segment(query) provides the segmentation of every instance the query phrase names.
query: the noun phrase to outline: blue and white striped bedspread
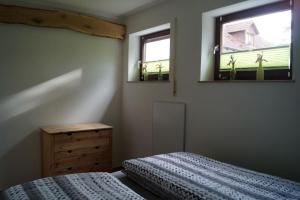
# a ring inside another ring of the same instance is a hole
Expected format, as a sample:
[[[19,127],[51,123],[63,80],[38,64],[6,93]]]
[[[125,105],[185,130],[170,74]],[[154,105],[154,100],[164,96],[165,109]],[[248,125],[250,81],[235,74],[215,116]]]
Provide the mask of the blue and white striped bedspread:
[[[180,153],[173,153],[153,156],[140,159],[135,159],[124,161],[123,166],[127,175],[145,187],[155,192],[165,199],[183,199],[187,200],[192,199],[239,199],[243,200],[258,199],[274,200],[285,199],[300,199],[300,184],[284,179],[256,172],[220,162],[206,157],[190,153],[178,152]]]
[[[133,200],[140,200],[144,199],[126,186],[121,183],[118,179],[107,173],[83,173],[81,174],[74,174],[54,177],[50,177],[37,180],[20,185],[14,186],[9,188],[1,193],[0,194],[0,199],[11,200],[45,199],[76,200],[108,200],[113,199],[124,200],[128,199]]]

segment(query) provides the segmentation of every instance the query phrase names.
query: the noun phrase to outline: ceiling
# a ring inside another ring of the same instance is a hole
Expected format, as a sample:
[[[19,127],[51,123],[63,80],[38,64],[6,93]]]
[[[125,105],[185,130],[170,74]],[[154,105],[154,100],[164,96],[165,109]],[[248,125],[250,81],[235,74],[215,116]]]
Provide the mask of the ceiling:
[[[43,8],[56,9],[61,9],[73,11],[92,15],[116,20],[142,10],[151,7],[166,0],[0,0],[0,3],[7,4],[26,6],[30,6]]]

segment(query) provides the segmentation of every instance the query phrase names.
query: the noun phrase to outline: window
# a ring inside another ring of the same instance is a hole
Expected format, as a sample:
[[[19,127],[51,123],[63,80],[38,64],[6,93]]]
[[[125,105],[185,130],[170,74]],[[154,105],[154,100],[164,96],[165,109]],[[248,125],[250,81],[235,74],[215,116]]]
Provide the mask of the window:
[[[141,36],[140,41],[141,39],[140,45],[141,43],[140,50],[140,81],[165,80],[169,80],[170,62],[170,29],[165,30],[147,35]]]
[[[245,40],[246,45],[253,47],[254,45],[254,35],[250,33],[246,33],[246,37],[245,35],[246,39],[246,42]]]
[[[216,44],[215,53],[215,80],[287,80],[292,79],[292,68],[291,64],[292,52],[292,1],[287,0],[277,3],[255,8],[223,16],[217,18],[216,23],[216,36],[215,40]]]

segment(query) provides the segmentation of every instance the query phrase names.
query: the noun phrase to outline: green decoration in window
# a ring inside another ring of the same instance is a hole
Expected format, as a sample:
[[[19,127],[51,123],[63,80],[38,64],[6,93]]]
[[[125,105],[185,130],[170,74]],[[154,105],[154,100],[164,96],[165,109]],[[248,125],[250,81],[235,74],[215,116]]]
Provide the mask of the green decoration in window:
[[[236,74],[235,64],[237,60],[235,59],[233,55],[231,55],[230,58],[230,60],[228,64],[226,65],[231,67],[230,72],[230,80],[235,80]]]
[[[257,54],[257,58],[256,63],[259,63],[259,65],[256,72],[256,79],[259,80],[264,80],[264,73],[263,62],[268,62],[267,60],[263,58],[263,51],[261,54]]]
[[[148,79],[148,74],[147,67],[148,67],[146,63],[144,63],[143,66],[142,71],[143,69],[144,80],[147,81]]]
[[[160,62],[157,66],[158,72],[158,80],[163,80],[162,71],[163,66],[162,65]]]

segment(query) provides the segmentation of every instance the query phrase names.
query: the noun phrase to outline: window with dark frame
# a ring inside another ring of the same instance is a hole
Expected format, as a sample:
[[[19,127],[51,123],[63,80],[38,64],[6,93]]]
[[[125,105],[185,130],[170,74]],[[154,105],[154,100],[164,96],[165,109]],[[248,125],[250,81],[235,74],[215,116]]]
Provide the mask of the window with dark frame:
[[[140,68],[139,72],[140,76],[140,81],[155,81],[157,80],[161,81],[165,81],[169,80],[170,64],[170,29],[157,32],[142,36],[141,35],[140,42]]]
[[[280,2],[259,7],[219,17],[216,19],[215,54],[215,66],[214,79],[217,80],[292,80],[292,22],[293,0],[286,0]]]

